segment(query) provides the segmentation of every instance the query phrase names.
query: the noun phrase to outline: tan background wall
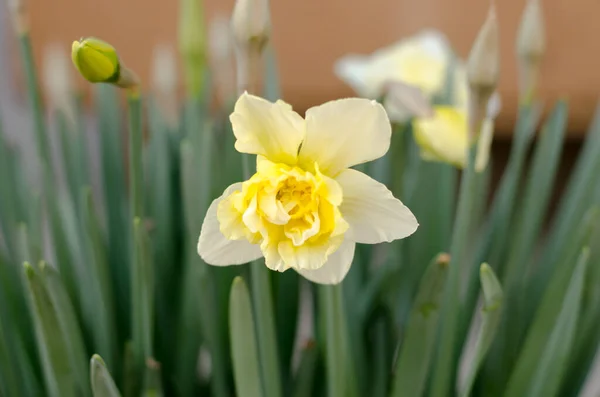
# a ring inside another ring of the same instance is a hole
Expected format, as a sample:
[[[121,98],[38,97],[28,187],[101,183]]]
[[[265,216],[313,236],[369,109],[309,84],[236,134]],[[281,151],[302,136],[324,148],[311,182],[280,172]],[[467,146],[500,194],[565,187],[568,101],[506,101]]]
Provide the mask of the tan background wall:
[[[438,28],[447,34],[460,56],[466,56],[477,31],[485,16],[488,2],[483,0],[271,0],[273,24],[273,41],[278,55],[284,98],[301,110],[329,99],[351,95],[352,91],[333,75],[332,64],[339,57],[348,52],[366,53],[426,27]],[[93,35],[113,43],[130,66],[147,79],[153,45],[160,42],[176,44],[178,1],[152,0],[30,0],[32,31],[37,59],[41,57],[43,45],[50,42],[59,42],[68,47],[74,38]],[[600,3],[592,0],[543,0],[548,29],[548,54],[543,68],[542,95],[549,102],[566,95],[571,101],[571,134],[579,134],[589,122],[600,88],[600,24],[595,20],[600,12]],[[502,75],[500,88],[504,104],[499,124],[499,131],[508,130],[514,118],[516,95],[516,74],[514,56],[515,34],[525,0],[498,0],[498,14],[501,28],[502,52]],[[208,20],[217,12],[230,13],[234,0],[205,0]]]

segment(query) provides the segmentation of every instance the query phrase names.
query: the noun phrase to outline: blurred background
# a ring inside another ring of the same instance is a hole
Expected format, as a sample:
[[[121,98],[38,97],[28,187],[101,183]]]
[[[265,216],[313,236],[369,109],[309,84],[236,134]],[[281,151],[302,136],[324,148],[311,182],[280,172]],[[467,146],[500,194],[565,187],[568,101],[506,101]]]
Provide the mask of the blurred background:
[[[368,0],[288,0],[271,2],[273,31],[272,40],[276,54],[284,99],[301,113],[310,107],[331,99],[355,95],[352,90],[333,74],[333,63],[347,53],[367,54],[426,28],[438,29],[446,35],[460,57],[465,59],[487,11],[488,2],[477,0]],[[72,41],[81,37],[94,36],[110,42],[118,49],[125,63],[139,74],[146,89],[152,84],[153,53],[158,46],[177,48],[179,5],[178,1],[140,0],[29,0],[31,33],[36,64],[42,70],[44,54],[51,45],[61,47],[69,54]],[[600,9],[600,3],[588,0],[569,2],[558,0],[543,0],[547,35],[547,50],[543,63],[538,96],[544,99],[547,111],[557,98],[567,97],[570,104],[568,134],[557,181],[556,191],[561,189],[592,117],[600,87],[600,59],[595,38],[600,35],[600,26],[592,21]],[[498,2],[497,9],[501,33],[501,76],[499,88],[502,100],[502,110],[496,122],[495,142],[493,146],[493,181],[497,182],[508,157],[512,132],[516,116],[518,95],[515,53],[515,38],[525,0]],[[25,83],[18,48],[5,3],[0,4],[0,106],[7,133],[27,153],[35,154],[25,97]],[[204,0],[206,31],[215,18],[229,18],[234,0]],[[88,98],[90,87],[73,69],[73,81]],[[235,84],[235,74],[231,68],[231,85]],[[183,77],[178,83],[183,96]],[[96,138],[95,133],[90,136],[92,146]]]
[[[277,55],[284,98],[300,111],[330,99],[353,95],[351,89],[334,76],[332,66],[335,60],[347,53],[368,53],[427,27],[436,28],[446,34],[459,55],[464,59],[486,14],[488,2],[479,0],[300,0],[271,1],[273,32],[272,39]],[[177,45],[178,2],[153,0],[30,0],[31,32],[37,64],[41,64],[44,48],[51,44],[59,44],[69,51],[72,41],[82,36],[96,36],[113,44],[130,67],[139,73],[145,83],[149,81],[153,48],[158,44]],[[600,2],[588,0],[566,2],[562,0],[545,0],[543,6],[546,20],[548,49],[543,65],[539,96],[545,99],[547,106],[560,97],[569,97],[571,107],[569,137],[576,138],[583,134],[590,120],[600,88],[600,57],[595,39],[600,36],[600,27],[593,20],[600,10]],[[516,32],[525,1],[517,0],[497,3],[501,34],[502,56],[500,91],[503,102],[502,112],[497,122],[497,139],[510,134],[516,113],[517,87],[514,47]],[[4,8],[0,8],[0,76],[3,85],[0,95],[7,96],[7,83],[16,100],[23,85],[17,48],[8,37],[13,34]],[[207,24],[217,16],[230,15],[234,0],[204,0]],[[81,89],[91,88],[77,77]]]

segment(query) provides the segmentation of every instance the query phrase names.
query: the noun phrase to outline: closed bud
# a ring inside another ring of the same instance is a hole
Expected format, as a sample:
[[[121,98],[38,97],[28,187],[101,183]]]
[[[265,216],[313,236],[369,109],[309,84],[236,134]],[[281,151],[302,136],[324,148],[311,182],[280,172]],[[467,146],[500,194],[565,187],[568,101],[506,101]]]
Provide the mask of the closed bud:
[[[271,26],[269,4],[269,0],[237,0],[233,11],[232,20],[232,29],[235,41],[238,46],[247,47],[252,47],[260,52],[263,49],[270,37]]]
[[[499,78],[500,61],[499,40],[498,24],[494,5],[492,4],[488,16],[477,37],[469,55],[467,63],[467,75],[469,87],[469,140],[471,140],[479,135],[484,118],[485,119],[487,104],[490,97],[496,88]]]
[[[480,31],[470,52],[467,64],[467,73],[469,85],[474,88],[487,91],[491,94],[494,90],[498,82],[499,76],[499,60],[500,56],[499,51],[499,34],[496,13],[493,5],[485,22]]]
[[[123,88],[130,88],[138,85],[138,80],[136,75],[131,71],[123,66],[115,49],[113,46],[101,40],[94,38],[86,38],[79,41],[74,41],[72,45],[72,59],[73,63],[82,76],[91,83],[111,83]]]
[[[541,7],[540,0],[529,0],[523,13],[517,36],[517,53],[520,58],[532,61],[538,61],[543,57],[546,48],[545,27]]]
[[[202,91],[206,67],[206,36],[203,5],[202,0],[180,0],[180,7],[179,30],[179,48],[183,64],[187,90],[189,95],[193,97],[199,96]]]
[[[29,26],[27,20],[27,8],[25,2],[27,0],[8,0],[8,9],[15,29],[18,34],[24,34],[28,32]]]
[[[526,103],[531,101],[537,84],[540,64],[546,49],[546,44],[545,29],[540,0],[529,0],[523,13],[517,36],[517,43],[516,43],[519,68],[519,85],[521,97],[521,101]]]

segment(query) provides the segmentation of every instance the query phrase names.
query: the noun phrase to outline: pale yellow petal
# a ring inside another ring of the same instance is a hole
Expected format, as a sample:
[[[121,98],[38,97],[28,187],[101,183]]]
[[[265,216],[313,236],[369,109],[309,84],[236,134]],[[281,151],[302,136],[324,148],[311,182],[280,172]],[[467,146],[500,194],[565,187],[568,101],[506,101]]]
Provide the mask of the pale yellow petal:
[[[237,240],[230,240],[224,236],[221,230],[221,226],[217,216],[217,209],[221,201],[229,196],[232,192],[241,190],[241,183],[236,183],[227,188],[223,195],[213,201],[208,210],[205,218],[202,227],[197,247],[198,253],[206,263],[213,265],[220,266],[237,265],[246,263],[261,257],[262,255],[259,245],[252,244],[244,238]]]
[[[349,167],[376,159],[384,155],[390,147],[391,127],[385,110],[379,103],[370,100],[355,98],[350,98],[328,102],[320,106],[309,109],[306,113],[306,137],[300,150],[299,163],[308,169],[313,168],[316,161],[321,172],[327,175],[332,176]]]
[[[230,117],[236,140],[235,147],[240,152],[265,156],[271,161],[289,164],[295,164],[299,147],[304,137],[304,121],[301,116],[294,112],[290,106],[281,101],[274,103],[252,95],[245,93],[240,96]]]
[[[321,284],[338,284],[344,279],[351,266],[354,255],[355,243],[350,240],[345,240],[335,252],[331,254],[321,268],[311,270],[307,269],[295,269],[300,275],[313,282]]]
[[[467,146],[468,128],[467,117],[465,113],[459,109],[447,106],[438,106],[434,108],[434,116],[429,118],[422,118],[413,120],[413,129],[415,140],[420,147],[423,153],[426,153],[426,159],[449,163],[460,167],[464,166],[466,155]]]
[[[346,234],[346,238],[359,243],[374,244],[391,241],[404,238],[414,233],[418,227],[418,223],[412,212],[383,185],[365,174],[355,170],[350,169],[342,172],[336,179],[342,187],[344,196],[340,210],[344,219],[348,222],[350,227]]]

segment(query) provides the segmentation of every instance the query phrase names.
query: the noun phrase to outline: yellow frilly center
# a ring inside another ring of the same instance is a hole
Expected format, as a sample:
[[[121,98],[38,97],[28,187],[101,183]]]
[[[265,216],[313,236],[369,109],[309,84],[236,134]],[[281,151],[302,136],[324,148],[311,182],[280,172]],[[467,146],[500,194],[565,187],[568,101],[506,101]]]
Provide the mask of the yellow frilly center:
[[[275,270],[283,271],[290,267],[298,269],[317,269],[325,263],[328,256],[338,248],[348,227],[339,210],[342,199],[342,189],[336,181],[322,174],[316,164],[313,173],[302,168],[281,163],[274,163],[259,156],[257,171],[251,178],[242,184],[242,189],[234,192],[220,202],[217,212],[221,232],[230,240],[246,239],[253,244],[260,244],[267,266]]]

